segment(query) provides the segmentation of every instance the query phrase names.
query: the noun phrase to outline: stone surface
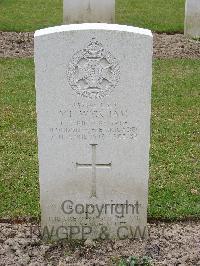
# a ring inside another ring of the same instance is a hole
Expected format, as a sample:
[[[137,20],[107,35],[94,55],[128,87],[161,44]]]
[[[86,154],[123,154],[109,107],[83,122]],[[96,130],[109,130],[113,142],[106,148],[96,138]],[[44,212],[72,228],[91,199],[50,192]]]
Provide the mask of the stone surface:
[[[50,236],[57,238],[79,239],[102,238],[131,238],[138,234],[138,229],[143,233],[146,228],[149,165],[150,127],[151,81],[152,77],[152,49],[153,43],[151,31],[120,25],[98,24],[84,24],[55,27],[41,30],[35,33],[35,56],[38,132],[42,221],[45,237],[50,231]]]
[[[89,23],[114,23],[115,21],[115,0],[100,0],[102,1],[96,0],[64,0],[63,5],[63,16],[64,24],[68,24]]]
[[[200,36],[200,0],[186,0],[185,17],[185,33],[184,31],[185,36],[193,38],[199,38]]]

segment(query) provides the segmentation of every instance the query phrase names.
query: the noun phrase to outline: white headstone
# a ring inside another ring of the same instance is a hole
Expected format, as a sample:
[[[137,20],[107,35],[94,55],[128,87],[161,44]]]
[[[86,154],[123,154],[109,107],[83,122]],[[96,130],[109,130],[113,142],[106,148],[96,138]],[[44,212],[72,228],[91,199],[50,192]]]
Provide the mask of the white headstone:
[[[64,0],[63,5],[63,14],[64,24],[85,23],[114,23],[115,21],[115,0]]]
[[[185,36],[188,37],[195,38],[199,38],[200,36],[200,0],[186,0],[185,17]]]
[[[56,238],[75,238],[79,239],[94,238],[120,238],[133,237],[135,231],[145,232],[147,220],[147,208],[149,165],[151,94],[152,70],[152,36],[151,31],[127,26],[103,24],[82,24],[56,27],[40,30],[35,33],[35,56],[38,130],[41,201],[42,215],[42,227],[46,233],[50,232]]]

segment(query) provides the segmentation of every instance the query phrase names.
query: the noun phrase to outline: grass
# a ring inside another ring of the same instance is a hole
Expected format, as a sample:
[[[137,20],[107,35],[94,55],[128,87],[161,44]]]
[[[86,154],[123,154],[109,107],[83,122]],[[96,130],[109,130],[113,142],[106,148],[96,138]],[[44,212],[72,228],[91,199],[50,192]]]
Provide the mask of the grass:
[[[198,171],[197,161],[199,157],[198,144],[198,123],[200,71],[200,60],[177,60],[155,60],[154,65],[153,95],[152,130],[151,165],[150,193],[149,217],[156,218],[178,219],[188,217],[200,217],[200,185]],[[32,59],[0,59],[0,112],[1,116],[0,131],[0,196],[1,200],[0,211],[0,217],[34,216],[38,218],[40,214],[39,201],[38,168],[37,153],[36,128],[35,100],[34,79],[34,68]]]
[[[148,28],[154,31],[161,32],[183,32],[184,22],[184,10],[185,0],[116,0],[116,22],[120,24],[125,24]],[[0,30],[7,31],[32,31],[50,26],[58,25],[62,24],[62,6],[63,0],[39,0],[35,1],[27,0],[0,0]]]
[[[125,0],[117,0],[116,19],[119,24],[125,24],[132,25],[144,28],[147,28],[157,32],[184,32],[184,18],[185,0]]]
[[[38,179],[37,152],[36,131],[35,101],[34,80],[34,72],[32,60],[6,60],[0,60],[0,122],[0,196],[1,200],[0,209],[0,217],[22,216],[26,215],[37,216],[39,212]]]
[[[199,141],[199,104],[200,100],[199,93],[200,76],[198,74],[200,70],[200,60],[157,60],[154,66],[153,106],[152,119],[152,137],[151,160],[151,172],[150,201],[149,216],[156,218],[161,217],[171,219],[171,218],[200,217],[200,184],[198,164],[198,159],[200,154],[198,145]]]
[[[116,260],[115,265],[120,266],[140,266],[138,265],[143,266],[150,266],[152,265],[151,260],[150,258],[145,256],[145,257],[140,258],[133,256],[132,256],[127,259],[128,258],[123,258],[119,261],[117,261]]]
[[[36,1],[28,0],[0,0],[0,30],[7,31],[14,31],[18,32],[23,31],[33,31],[50,26],[58,25],[62,23],[62,0],[34,0]]]

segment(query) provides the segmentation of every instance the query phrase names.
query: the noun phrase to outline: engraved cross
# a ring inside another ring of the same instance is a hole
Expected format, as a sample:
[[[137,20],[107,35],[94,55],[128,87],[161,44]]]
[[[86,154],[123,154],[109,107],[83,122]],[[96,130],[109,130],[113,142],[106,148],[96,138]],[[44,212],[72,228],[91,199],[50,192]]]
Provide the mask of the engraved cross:
[[[90,144],[92,148],[92,163],[90,164],[84,164],[76,163],[76,167],[79,168],[91,168],[92,170],[92,182],[91,197],[97,197],[96,188],[96,172],[97,168],[106,168],[110,169],[112,165],[111,163],[105,164],[97,164],[96,161],[96,150],[97,144]]]

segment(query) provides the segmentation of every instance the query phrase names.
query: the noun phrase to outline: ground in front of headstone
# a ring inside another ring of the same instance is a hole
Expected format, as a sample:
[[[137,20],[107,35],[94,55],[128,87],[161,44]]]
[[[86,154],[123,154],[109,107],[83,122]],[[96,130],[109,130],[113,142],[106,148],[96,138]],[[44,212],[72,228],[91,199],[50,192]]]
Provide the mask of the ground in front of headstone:
[[[164,34],[160,34],[154,33],[154,58],[179,58],[196,59],[200,59],[200,40],[196,40],[190,39],[185,38],[183,34],[176,34],[172,35]],[[33,33],[31,32],[20,33],[12,32],[0,32],[0,57],[9,58],[22,58],[33,57]]]
[[[168,223],[149,224],[149,239],[146,241],[121,240],[115,241],[101,241],[95,242],[91,241],[81,242],[70,242],[64,241],[57,243],[46,243],[42,242],[39,236],[40,228],[37,224],[20,224],[0,223],[0,265],[28,265],[32,266],[57,265],[61,266],[70,265],[129,265],[125,263],[131,258],[142,261],[144,258],[152,264],[143,264],[146,265],[188,265],[195,266],[200,265],[200,222],[184,222],[180,223]],[[125,264],[118,264],[122,262]]]

